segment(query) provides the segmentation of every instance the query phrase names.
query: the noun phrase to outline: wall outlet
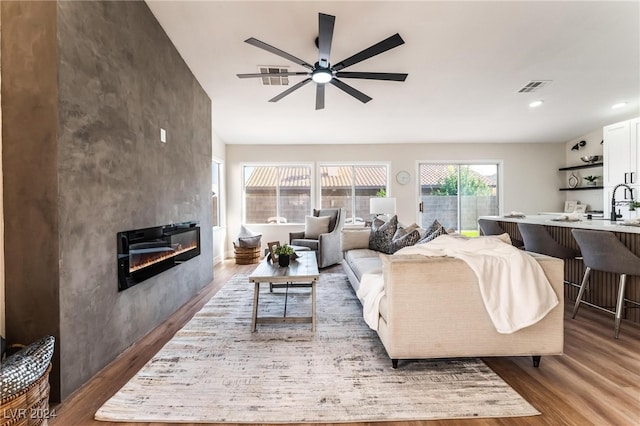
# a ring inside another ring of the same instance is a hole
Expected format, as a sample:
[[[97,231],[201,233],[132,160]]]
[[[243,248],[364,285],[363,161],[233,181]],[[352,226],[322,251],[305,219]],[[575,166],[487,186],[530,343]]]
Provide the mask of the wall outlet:
[[[160,130],[160,140],[162,143],[166,143],[166,130],[162,128]]]

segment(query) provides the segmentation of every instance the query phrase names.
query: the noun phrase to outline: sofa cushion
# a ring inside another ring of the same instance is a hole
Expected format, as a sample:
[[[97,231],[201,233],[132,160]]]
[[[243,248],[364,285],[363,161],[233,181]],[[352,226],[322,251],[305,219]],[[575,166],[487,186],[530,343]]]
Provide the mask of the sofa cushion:
[[[401,248],[414,245],[420,238],[420,234],[417,229],[407,232],[405,228],[399,227],[398,228],[392,239],[392,249],[394,253]]]
[[[369,238],[369,248],[378,251],[388,254],[393,254],[393,245],[392,240],[397,228],[397,216],[395,215],[389,219],[389,221],[385,222],[377,218],[373,221]]]
[[[330,216],[305,216],[305,229],[304,233],[305,239],[318,239],[320,234],[324,234],[329,232],[329,225],[331,218]]]
[[[2,362],[2,368],[0,368],[0,382],[2,385],[0,388],[0,397],[2,400],[25,389],[41,377],[45,373],[53,355],[55,339],[53,336],[47,336],[29,345],[12,355]]]
[[[379,254],[377,251],[369,249],[354,249],[345,252],[345,261],[354,273],[359,281],[364,273],[382,273],[382,263],[380,259]]]

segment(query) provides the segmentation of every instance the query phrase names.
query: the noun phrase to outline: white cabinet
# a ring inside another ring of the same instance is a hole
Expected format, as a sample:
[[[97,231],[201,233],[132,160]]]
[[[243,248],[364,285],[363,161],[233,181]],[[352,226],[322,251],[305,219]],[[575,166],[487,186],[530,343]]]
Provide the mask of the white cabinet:
[[[603,202],[605,217],[609,217],[611,208],[611,198],[614,186],[625,183],[631,187],[633,193],[624,187],[620,187],[616,193],[616,202],[620,203],[617,207],[626,218],[627,204],[632,199],[638,201],[640,180],[638,174],[640,170],[640,117],[603,127],[603,138],[604,142],[603,153]]]
[[[637,141],[633,141],[631,135],[632,124],[630,120],[603,127],[603,138],[604,142],[603,151],[603,168],[604,166],[603,186],[614,186],[620,183],[632,184],[637,182]]]

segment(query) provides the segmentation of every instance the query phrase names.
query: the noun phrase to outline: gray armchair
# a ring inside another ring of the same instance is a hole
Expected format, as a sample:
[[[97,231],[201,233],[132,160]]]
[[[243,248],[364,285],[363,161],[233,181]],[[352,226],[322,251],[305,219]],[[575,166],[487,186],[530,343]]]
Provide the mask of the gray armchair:
[[[314,209],[313,216],[328,216],[331,218],[329,222],[329,232],[320,234],[317,239],[311,239],[305,238],[305,231],[289,233],[290,245],[303,246],[315,251],[319,268],[324,268],[341,262],[342,256],[340,232],[343,227],[345,219],[345,214],[344,209],[331,208],[327,209],[322,209],[318,210]]]

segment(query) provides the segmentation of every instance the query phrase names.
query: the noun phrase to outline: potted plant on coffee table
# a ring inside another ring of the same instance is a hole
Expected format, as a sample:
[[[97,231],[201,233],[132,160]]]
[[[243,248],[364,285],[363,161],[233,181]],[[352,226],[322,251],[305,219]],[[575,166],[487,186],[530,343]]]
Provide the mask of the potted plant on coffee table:
[[[275,249],[275,253],[278,257],[278,262],[280,266],[284,267],[289,266],[291,256],[295,253],[293,248],[285,243]]]

